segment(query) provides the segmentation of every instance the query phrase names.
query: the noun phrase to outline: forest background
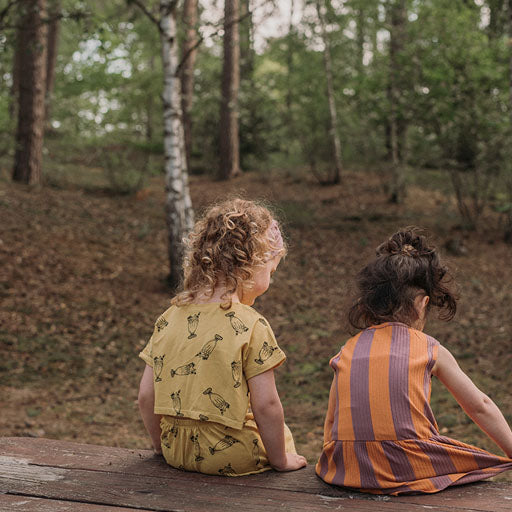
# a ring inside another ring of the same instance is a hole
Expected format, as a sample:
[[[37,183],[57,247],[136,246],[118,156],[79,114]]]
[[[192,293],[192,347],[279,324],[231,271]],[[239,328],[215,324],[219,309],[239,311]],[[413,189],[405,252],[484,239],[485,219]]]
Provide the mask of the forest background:
[[[461,297],[457,318],[448,325],[432,318],[426,329],[448,347],[479,386],[496,401],[512,424],[511,367],[512,265],[512,0],[298,0],[155,1],[0,0],[0,434],[57,438],[128,447],[150,447],[136,408],[137,387],[143,365],[136,355],[150,336],[155,319],[167,306],[179,276],[180,240],[206,205],[233,193],[270,202],[283,223],[291,251],[267,293],[255,305],[270,321],[289,360],[276,376],[287,419],[301,452],[313,463],[321,448],[323,420],[332,373],[327,363],[350,334],[343,315],[352,292],[354,275],[377,245],[399,227],[415,224],[427,228],[456,275]],[[498,448],[478,429],[434,379],[432,402],[442,433],[499,453]]]

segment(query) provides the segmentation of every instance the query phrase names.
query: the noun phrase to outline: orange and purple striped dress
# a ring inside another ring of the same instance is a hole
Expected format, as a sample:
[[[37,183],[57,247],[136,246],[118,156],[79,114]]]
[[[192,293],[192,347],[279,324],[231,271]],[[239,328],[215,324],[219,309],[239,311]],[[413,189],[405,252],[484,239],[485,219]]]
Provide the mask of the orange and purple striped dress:
[[[512,468],[512,460],[440,435],[430,404],[431,374],[437,355],[439,343],[433,338],[404,324],[392,322],[368,328],[349,340],[329,363],[335,372],[330,392],[329,405],[325,423],[323,451],[316,467],[317,475],[328,483],[357,489],[372,493],[397,494],[437,492],[449,486],[478,481]]]

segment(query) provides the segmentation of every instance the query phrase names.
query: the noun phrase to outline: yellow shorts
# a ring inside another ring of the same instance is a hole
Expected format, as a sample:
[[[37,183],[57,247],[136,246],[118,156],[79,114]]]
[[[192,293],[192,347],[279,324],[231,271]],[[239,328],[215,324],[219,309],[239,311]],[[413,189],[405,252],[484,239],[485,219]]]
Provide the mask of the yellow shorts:
[[[163,455],[168,464],[178,469],[216,475],[239,476],[258,473],[271,469],[253,414],[247,413],[243,428],[239,430],[213,422],[196,420],[170,416],[163,416],[161,422],[161,445]],[[286,452],[296,453],[292,435],[285,424],[285,446]]]

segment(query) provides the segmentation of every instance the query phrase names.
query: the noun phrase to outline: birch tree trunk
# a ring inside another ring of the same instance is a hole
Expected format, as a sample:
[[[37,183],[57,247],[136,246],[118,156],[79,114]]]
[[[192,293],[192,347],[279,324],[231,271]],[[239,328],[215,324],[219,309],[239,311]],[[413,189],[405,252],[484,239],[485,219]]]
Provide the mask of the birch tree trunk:
[[[168,230],[168,246],[170,265],[169,284],[172,290],[177,290],[182,278],[183,250],[183,239],[193,227],[194,217],[189,190],[181,106],[181,86],[180,81],[176,74],[178,63],[177,31],[176,22],[176,0],[160,0],[160,27],[164,81],[163,100],[165,169],[166,181],[166,218]]]
[[[182,108],[184,135],[187,164],[187,169],[190,169],[190,161],[192,134],[192,121],[190,115],[190,111],[193,99],[194,77],[194,70],[197,51],[194,47],[197,42],[197,29],[196,27],[198,19],[198,0],[185,0],[183,10],[183,20],[185,27],[185,39],[182,52],[182,56],[185,60],[183,64],[180,77],[181,81],[182,95]]]
[[[401,100],[400,83],[401,73],[399,57],[404,48],[407,13],[406,0],[395,0],[391,6],[390,48],[390,57],[389,61],[390,69],[390,81],[388,90],[390,105],[390,141],[392,173],[390,191],[390,201],[399,204],[403,203],[406,195],[406,169],[404,164],[405,140],[405,126],[401,116]]]
[[[44,130],[45,98],[46,68],[46,47],[47,25],[44,21],[46,6],[46,0],[25,0],[19,3],[23,13],[18,33],[18,45],[17,50],[21,53],[16,57],[19,67],[18,104],[18,123],[16,137],[16,148],[13,172],[12,176],[14,181],[18,181],[28,184],[40,184],[42,177],[42,154]]]
[[[323,10],[322,9],[321,0],[317,0],[316,3],[317,12],[320,24],[321,35],[324,46],[323,57],[326,76],[327,88],[327,94],[329,107],[330,121],[330,135],[333,151],[334,169],[329,179],[329,183],[335,184],[340,182],[342,170],[342,164],[341,145],[338,133],[338,126],[337,113],[335,103],[332,64],[330,47]]]
[[[220,129],[220,166],[218,175],[220,179],[230,179],[240,173],[239,148],[239,129],[238,98],[240,79],[239,13],[239,0],[225,0],[224,35],[223,45],[224,49],[221,96]]]

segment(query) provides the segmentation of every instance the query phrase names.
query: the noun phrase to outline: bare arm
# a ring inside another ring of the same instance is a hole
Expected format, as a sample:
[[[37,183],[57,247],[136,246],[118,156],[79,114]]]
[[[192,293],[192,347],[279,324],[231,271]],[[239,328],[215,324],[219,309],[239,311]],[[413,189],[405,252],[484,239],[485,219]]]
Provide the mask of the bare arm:
[[[155,452],[159,454],[161,453],[161,447],[160,434],[161,436],[160,422],[161,416],[154,414],[154,383],[153,368],[146,364],[140,383],[138,398],[138,404],[141,416],[143,420],[146,429],[150,436]]]
[[[284,418],[283,409],[276,389],[273,370],[269,370],[248,380],[249,387],[251,398],[251,407],[270,463],[273,468],[279,471],[291,471],[304,467],[307,463],[305,458],[299,455],[285,452],[284,425]]]
[[[438,358],[432,372],[441,380],[470,418],[505,452],[508,457],[512,459],[512,432],[503,415],[499,409],[489,397],[479,390],[467,375],[461,369],[452,354],[445,348],[440,345]]]

